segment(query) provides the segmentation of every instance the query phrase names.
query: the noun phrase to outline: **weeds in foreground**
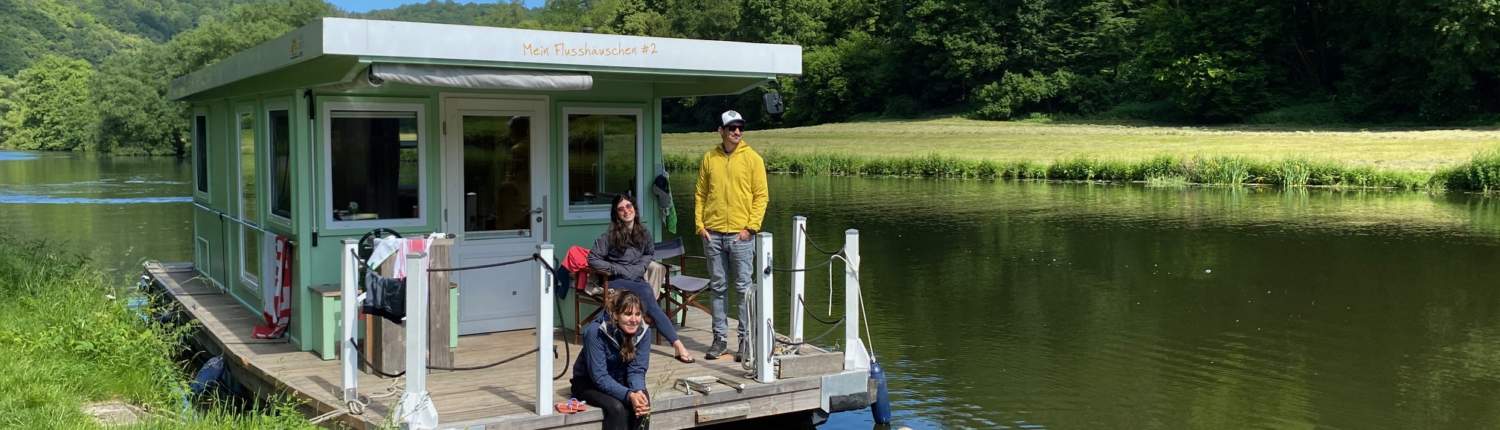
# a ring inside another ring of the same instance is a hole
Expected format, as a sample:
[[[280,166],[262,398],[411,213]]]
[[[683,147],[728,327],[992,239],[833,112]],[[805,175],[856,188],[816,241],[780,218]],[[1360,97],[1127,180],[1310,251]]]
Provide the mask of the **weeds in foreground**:
[[[188,379],[174,359],[188,328],[151,323],[125,306],[130,289],[111,282],[83,256],[60,251],[60,247],[43,242],[22,240],[0,233],[0,297],[0,428],[91,428],[99,426],[81,410],[86,402],[117,400],[139,406],[149,414],[141,426],[151,428],[287,428],[310,427],[287,400],[277,400],[268,408],[251,408],[251,412],[237,413],[226,407],[211,407],[207,412],[185,407],[183,397]]]

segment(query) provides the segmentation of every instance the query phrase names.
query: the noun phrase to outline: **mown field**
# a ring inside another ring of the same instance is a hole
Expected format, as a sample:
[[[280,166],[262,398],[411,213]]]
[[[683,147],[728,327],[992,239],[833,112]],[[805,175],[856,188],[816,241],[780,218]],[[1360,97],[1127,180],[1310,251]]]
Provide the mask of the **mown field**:
[[[1500,148],[1500,129],[1374,129],[1332,128],[1311,130],[1270,127],[1181,127],[981,121],[958,118],[857,122],[748,132],[745,139],[764,155],[771,170],[799,173],[1082,180],[1160,180],[1205,183],[1248,183],[1482,190],[1496,186],[1494,148]],[[715,132],[666,134],[663,139],[669,167],[691,169],[705,150],[718,141]]]

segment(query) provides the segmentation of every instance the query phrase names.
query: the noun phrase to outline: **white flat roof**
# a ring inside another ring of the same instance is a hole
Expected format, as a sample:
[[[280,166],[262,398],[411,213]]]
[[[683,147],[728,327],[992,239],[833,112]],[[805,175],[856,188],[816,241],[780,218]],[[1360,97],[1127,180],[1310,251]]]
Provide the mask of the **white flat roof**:
[[[449,64],[547,70],[596,71],[684,76],[767,77],[802,74],[802,47],[795,45],[768,44],[565,32],[474,26],[336,18],[322,18],[303,27],[174,80],[168,96],[174,100],[325,56],[357,57],[362,62]]]

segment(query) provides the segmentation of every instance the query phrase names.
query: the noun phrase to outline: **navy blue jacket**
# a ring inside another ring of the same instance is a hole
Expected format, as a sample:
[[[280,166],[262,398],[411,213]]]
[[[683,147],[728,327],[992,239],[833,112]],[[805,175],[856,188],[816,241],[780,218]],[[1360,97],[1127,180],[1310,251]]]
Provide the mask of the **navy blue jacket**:
[[[573,367],[573,375],[571,380],[575,393],[581,387],[593,387],[624,402],[628,402],[627,397],[628,392],[645,390],[645,374],[649,365],[650,346],[648,333],[651,327],[643,321],[638,333],[628,340],[636,345],[636,352],[634,360],[626,363],[621,355],[620,346],[626,335],[610,323],[609,319],[601,317],[585,327],[583,335],[583,348]]]

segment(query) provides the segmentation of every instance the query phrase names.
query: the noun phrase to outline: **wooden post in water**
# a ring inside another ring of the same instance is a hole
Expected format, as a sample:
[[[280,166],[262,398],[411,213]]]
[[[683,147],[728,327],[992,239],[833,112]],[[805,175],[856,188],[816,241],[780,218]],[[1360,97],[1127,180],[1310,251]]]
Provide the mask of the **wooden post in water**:
[[[554,318],[553,313],[553,273],[547,268],[552,266],[554,258],[553,251],[554,247],[550,242],[537,245],[536,251],[545,264],[537,264],[539,288],[538,301],[537,338],[537,401],[534,412],[543,416],[552,414],[553,387],[552,383],[553,369]]]
[[[805,266],[807,233],[806,232],[807,218],[803,216],[793,216],[792,237],[793,242],[792,257],[791,292],[789,320],[789,336],[794,343],[803,341],[805,302],[804,298],[805,282]]]
[[[860,262],[858,229],[848,229],[845,233],[845,241],[844,248],[846,261],[845,266],[845,318],[844,323],[846,328],[844,341],[845,349],[845,370],[866,370],[870,368],[869,355],[860,337],[861,307],[861,287],[859,279],[859,270]]]
[[[357,271],[354,260],[357,243],[355,239],[343,239],[341,266],[341,336],[338,341],[342,368],[342,387],[343,399],[346,403],[357,399],[357,392],[358,352],[352,342],[355,337],[358,313],[357,298]]]
[[[755,317],[747,323],[751,328],[754,368],[757,382],[770,383],[776,381],[773,363],[772,348],[774,340],[773,307],[773,296],[774,292],[772,270],[773,253],[772,248],[773,242],[771,233],[761,232],[756,235],[759,266],[755,270],[756,281],[752,315]]]

